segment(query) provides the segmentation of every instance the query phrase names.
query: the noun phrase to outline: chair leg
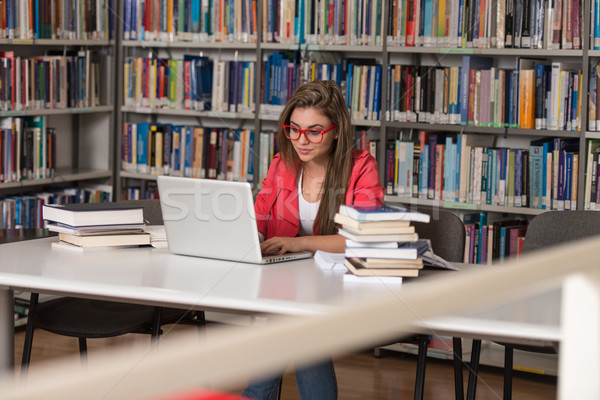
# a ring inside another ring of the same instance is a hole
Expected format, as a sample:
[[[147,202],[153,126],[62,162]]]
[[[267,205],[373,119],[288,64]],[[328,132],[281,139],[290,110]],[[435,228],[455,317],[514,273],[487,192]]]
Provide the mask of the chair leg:
[[[21,374],[25,374],[27,372],[30,361],[31,353],[32,349],[33,337],[35,327],[34,327],[32,319],[28,318],[26,326],[26,330],[21,366]],[[30,300],[30,306],[29,304],[30,312],[38,303],[39,297],[39,293],[31,293]]]
[[[157,343],[161,333],[161,327],[162,311],[163,311],[162,307],[155,307],[152,327],[152,331],[151,340],[152,344],[153,344]]]
[[[481,340],[473,340],[472,348],[471,359],[469,370],[469,375],[467,393],[467,400],[475,400],[477,382],[478,376],[478,370],[480,358],[481,344]]]
[[[87,341],[85,337],[78,337],[80,356],[80,357],[82,364],[86,364],[87,362]]]
[[[455,391],[455,400],[464,400],[463,374],[463,370],[462,365],[463,361],[462,354],[462,338],[453,337],[453,357],[454,369]]]
[[[279,388],[277,398],[277,400],[280,400],[281,399],[282,387],[283,381],[283,377],[281,377],[279,384]]]
[[[205,313],[204,311],[200,311],[196,313],[196,318],[198,321],[198,329],[200,334],[206,336],[206,320]]]
[[[513,356],[514,350],[512,346],[505,346],[504,374],[504,385],[503,396],[504,400],[511,400],[512,396],[512,380],[513,360]]]
[[[426,361],[427,353],[427,340],[428,338],[426,334],[422,334],[419,338],[419,344],[417,358],[417,367],[415,383],[414,400],[420,400],[423,398],[425,378]]]

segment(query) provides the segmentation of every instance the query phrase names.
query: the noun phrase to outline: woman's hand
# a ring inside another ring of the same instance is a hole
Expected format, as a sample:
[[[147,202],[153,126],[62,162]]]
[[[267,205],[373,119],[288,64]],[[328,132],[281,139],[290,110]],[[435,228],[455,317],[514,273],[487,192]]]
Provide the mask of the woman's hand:
[[[261,243],[261,250],[262,254],[266,255],[283,254],[289,252],[299,252],[305,250],[302,243],[302,237],[275,237],[268,239]]]

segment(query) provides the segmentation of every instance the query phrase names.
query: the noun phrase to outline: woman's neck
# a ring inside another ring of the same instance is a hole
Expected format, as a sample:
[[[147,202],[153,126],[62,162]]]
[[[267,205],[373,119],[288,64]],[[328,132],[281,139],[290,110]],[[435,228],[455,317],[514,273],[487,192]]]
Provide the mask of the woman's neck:
[[[326,168],[325,166],[317,165],[318,164],[307,162],[309,163],[303,163],[302,166],[303,174],[304,174],[311,178],[324,178],[324,177],[326,173]]]

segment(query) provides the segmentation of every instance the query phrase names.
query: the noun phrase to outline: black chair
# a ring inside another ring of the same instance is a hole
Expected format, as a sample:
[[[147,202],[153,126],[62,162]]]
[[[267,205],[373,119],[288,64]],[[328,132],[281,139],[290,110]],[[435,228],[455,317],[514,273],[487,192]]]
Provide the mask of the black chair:
[[[87,338],[104,338],[117,336],[129,333],[141,333],[150,334],[153,342],[157,340],[161,333],[161,325],[184,322],[197,324],[201,330],[205,323],[205,312],[188,311],[176,309],[88,299],[63,297],[44,302],[38,303],[38,293],[31,293],[30,303],[21,368],[22,372],[26,372],[30,361],[33,340],[34,328],[40,328],[56,334],[78,338],[80,353],[82,360],[86,360],[87,348]],[[160,202],[156,200],[141,200],[139,201],[124,201],[123,204],[135,204],[143,207],[146,223],[153,225],[159,225],[163,223]]]
[[[434,254],[450,262],[463,262],[465,241],[465,230],[464,225],[461,219],[451,212],[443,210],[437,209],[419,209],[418,211],[429,214],[431,217],[430,223],[421,223],[417,222],[413,223],[420,238],[429,239]],[[418,350],[414,398],[419,399],[423,399],[425,375],[428,339],[428,334],[422,334],[418,336],[419,349]],[[462,346],[460,338],[453,338],[454,358],[455,389],[457,398],[462,398],[463,389],[462,376]]]
[[[600,234],[600,213],[596,211],[551,211],[538,215],[531,220],[526,233],[523,249],[523,253],[528,253],[545,249],[554,246]],[[503,398],[507,400],[512,398],[512,386],[513,354],[515,349],[524,351],[556,354],[558,349],[554,347],[548,347],[499,343],[505,346],[504,365],[504,379]],[[481,342],[480,340],[473,340],[472,360],[468,384],[467,399],[475,399]]]

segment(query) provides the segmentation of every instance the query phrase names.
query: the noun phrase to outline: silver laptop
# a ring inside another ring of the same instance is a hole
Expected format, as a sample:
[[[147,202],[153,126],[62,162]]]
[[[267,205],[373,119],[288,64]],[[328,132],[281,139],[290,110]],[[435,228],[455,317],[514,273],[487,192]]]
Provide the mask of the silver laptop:
[[[305,252],[271,256],[263,256],[261,253],[250,183],[163,176],[158,176],[158,185],[162,211],[169,249],[172,253],[186,255],[251,263],[271,263],[311,257],[313,253]]]

